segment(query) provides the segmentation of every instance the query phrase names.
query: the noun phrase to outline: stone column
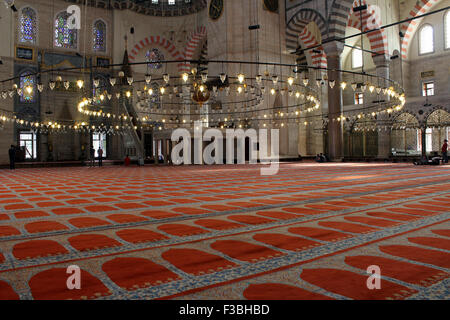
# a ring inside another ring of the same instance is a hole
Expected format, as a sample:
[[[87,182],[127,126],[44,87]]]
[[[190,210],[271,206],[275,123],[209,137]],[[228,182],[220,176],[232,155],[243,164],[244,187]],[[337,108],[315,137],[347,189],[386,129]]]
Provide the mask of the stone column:
[[[168,162],[167,156],[168,152],[167,154],[167,141],[164,137],[162,140],[162,148],[163,162],[166,166]]]
[[[344,47],[343,43],[333,42],[324,44],[324,48],[327,56],[329,72],[328,73],[328,77],[330,81],[335,80],[336,84],[333,89],[329,88],[328,91],[328,112],[329,116],[328,133],[328,150],[327,154],[331,160],[340,161],[343,157],[343,121],[334,121],[332,120],[342,115],[343,109],[343,105],[342,90],[340,86],[341,78],[341,73],[335,70],[340,69],[340,56]]]
[[[421,125],[421,136],[422,148],[421,152],[422,156],[426,157],[426,127],[427,129],[426,124],[422,124],[424,125]]]
[[[384,114],[379,114],[377,119],[377,123],[380,130],[378,132],[378,153],[377,158],[382,159],[388,159],[390,155],[390,130],[383,130],[382,127],[388,125],[389,120],[388,116],[385,112]],[[388,79],[390,74],[389,67],[390,62],[389,58],[385,55],[380,55],[372,57],[376,66],[376,70],[377,76]],[[384,87],[388,86],[388,81],[380,80],[380,86]]]
[[[155,139],[155,151],[154,149],[155,155],[154,160],[156,165],[160,164],[159,163],[159,139]]]

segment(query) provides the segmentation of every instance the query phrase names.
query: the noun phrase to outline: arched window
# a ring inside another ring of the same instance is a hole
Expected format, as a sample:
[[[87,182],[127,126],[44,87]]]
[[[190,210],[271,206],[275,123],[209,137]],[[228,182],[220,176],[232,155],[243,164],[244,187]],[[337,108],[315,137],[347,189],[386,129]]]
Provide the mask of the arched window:
[[[93,32],[93,47],[94,51],[106,52],[106,25],[102,20],[98,20],[94,23]]]
[[[363,52],[362,50],[358,48],[354,48],[352,51],[352,68],[354,69],[363,67]]]
[[[21,13],[19,19],[19,42],[24,43],[29,43],[34,44],[36,43],[37,29],[37,17],[36,13],[31,7],[26,7],[21,10]]]
[[[68,22],[69,14],[65,11],[58,14],[55,20],[54,25],[54,43],[55,47],[63,48],[76,49],[77,47],[77,38],[78,34],[76,29],[68,29]]]
[[[434,30],[432,26],[430,25],[425,25],[420,29],[419,36],[419,54],[425,54],[434,52]]]
[[[444,18],[444,26],[445,44],[445,49],[450,49],[450,10],[448,10],[445,15]]]
[[[29,75],[28,71],[21,74],[20,79],[20,90],[21,88],[20,101],[22,102],[29,103],[34,102],[35,98],[35,76]]]
[[[148,51],[147,50],[146,56],[146,60],[148,63],[148,67],[154,69],[160,69],[162,66],[161,60],[162,61],[164,60],[164,56],[161,51],[155,48]]]

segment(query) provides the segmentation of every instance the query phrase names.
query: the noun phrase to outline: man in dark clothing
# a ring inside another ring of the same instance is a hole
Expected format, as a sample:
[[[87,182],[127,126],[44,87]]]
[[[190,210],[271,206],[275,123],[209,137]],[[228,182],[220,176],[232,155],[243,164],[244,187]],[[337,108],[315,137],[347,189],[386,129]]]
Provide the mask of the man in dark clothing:
[[[442,147],[442,151],[443,161],[444,163],[448,163],[448,153],[447,155],[448,149],[448,140],[444,140],[444,143]]]
[[[11,148],[9,150],[10,168],[12,170],[16,169],[15,168],[15,161],[16,153],[16,149],[14,145],[11,145]]]
[[[93,167],[95,166],[95,150],[91,145],[90,150],[90,166]]]
[[[102,167],[103,153],[103,151],[100,147],[98,150],[99,163],[99,167]]]

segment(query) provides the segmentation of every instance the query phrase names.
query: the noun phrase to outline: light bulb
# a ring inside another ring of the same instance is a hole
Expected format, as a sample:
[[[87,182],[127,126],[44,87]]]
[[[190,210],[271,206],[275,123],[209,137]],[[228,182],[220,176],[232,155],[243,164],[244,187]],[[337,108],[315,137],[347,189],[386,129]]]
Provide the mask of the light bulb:
[[[203,73],[201,76],[203,84],[204,83],[208,82],[207,81],[208,75],[207,73]]]
[[[225,73],[221,73],[220,75],[220,79],[222,83],[225,83],[227,77]]]
[[[28,94],[31,94],[33,92],[33,88],[31,86],[27,86],[29,87],[26,87],[26,90]]]
[[[126,97],[129,98],[131,97],[131,92],[129,91],[126,92]]]
[[[278,81],[278,76],[272,76],[272,80],[274,85],[276,85]]]
[[[153,95],[153,89],[150,88],[148,91],[148,93],[150,96]]]
[[[114,86],[116,83],[116,78],[110,78],[110,82],[111,86]]]
[[[165,87],[161,87],[160,90],[161,94],[163,95],[165,92]]]
[[[340,85],[343,91],[344,89],[345,91],[346,86],[347,88],[347,84],[344,80],[343,83],[342,81]]]
[[[186,84],[187,80],[188,82],[189,76],[187,73],[183,73],[182,75],[182,79]]]
[[[239,82],[240,83],[242,84],[244,82],[245,78],[245,76],[241,73],[240,75],[239,73],[237,77]]]
[[[258,75],[257,74],[256,79],[257,84],[261,84],[262,82],[262,75]]]
[[[292,86],[294,82],[294,78],[292,77],[288,77],[288,79],[287,80],[289,85]]]
[[[276,91],[273,87],[271,90],[271,94],[274,95],[275,95]]]
[[[130,86],[132,85],[134,81],[133,77],[129,77],[128,76],[127,81]]]
[[[145,80],[146,84],[150,84],[151,80],[152,82],[152,76],[150,74],[146,74],[148,75],[145,75]]]
[[[303,81],[304,86],[307,86],[309,82],[309,79],[308,78],[304,78]]]

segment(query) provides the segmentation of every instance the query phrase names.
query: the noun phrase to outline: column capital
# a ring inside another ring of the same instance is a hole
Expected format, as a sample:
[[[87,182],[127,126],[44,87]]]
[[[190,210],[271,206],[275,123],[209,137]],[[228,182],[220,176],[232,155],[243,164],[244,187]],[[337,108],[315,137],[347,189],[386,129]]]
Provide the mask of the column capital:
[[[390,61],[389,57],[385,54],[381,54],[383,55],[379,55],[373,56],[374,65],[375,64],[377,68],[381,68],[384,67],[386,68],[390,66]]]
[[[344,43],[336,41],[332,41],[334,42],[330,42],[323,44],[324,50],[327,56],[339,56],[342,54],[344,47]]]

